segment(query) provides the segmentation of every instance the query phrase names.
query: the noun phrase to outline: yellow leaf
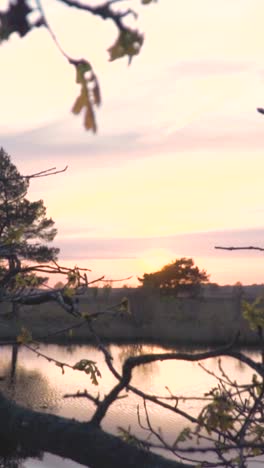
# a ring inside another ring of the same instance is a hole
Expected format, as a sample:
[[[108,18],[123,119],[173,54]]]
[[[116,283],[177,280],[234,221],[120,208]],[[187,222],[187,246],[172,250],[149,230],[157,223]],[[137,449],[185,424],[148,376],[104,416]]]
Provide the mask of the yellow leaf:
[[[87,130],[92,129],[95,134],[96,131],[96,125],[92,108],[90,104],[90,102],[87,106],[85,114],[84,125]]]
[[[32,335],[30,331],[24,327],[21,328],[21,332],[17,337],[17,342],[21,344],[24,344],[32,342]]]
[[[127,297],[123,297],[119,305],[118,310],[120,312],[124,312],[128,314],[129,315],[131,314],[130,307],[129,299]]]
[[[89,312],[83,312],[82,314],[81,312],[81,317],[88,320],[90,319],[90,315]]]
[[[72,110],[73,114],[77,115],[81,112],[82,108],[86,106],[85,97],[82,92],[82,94],[79,96],[78,96],[73,106]]]
[[[76,291],[75,290],[74,288],[66,287],[65,286],[63,293],[64,296],[68,297],[72,297],[74,296]]]
[[[95,87],[93,89],[93,94],[94,102],[96,105],[100,105],[101,104],[101,100],[100,89],[97,81],[96,80]]]
[[[84,125],[86,130],[92,130],[95,134],[96,130],[96,124],[93,106],[96,105],[98,106],[101,102],[100,91],[96,76],[95,76],[89,63],[84,60],[74,64],[76,71],[76,82],[80,84],[81,88],[80,94],[77,98],[72,108],[72,112],[76,115],[80,113],[83,108],[86,108],[85,112],[84,121]],[[85,73],[89,72],[88,75]]]
[[[108,49],[108,51],[110,55],[109,61],[113,61],[117,59],[122,57],[124,54],[124,49],[121,44],[117,41],[113,46]]]
[[[82,72],[80,68],[77,65],[76,70],[76,82],[77,84],[85,82],[84,81],[84,77]]]

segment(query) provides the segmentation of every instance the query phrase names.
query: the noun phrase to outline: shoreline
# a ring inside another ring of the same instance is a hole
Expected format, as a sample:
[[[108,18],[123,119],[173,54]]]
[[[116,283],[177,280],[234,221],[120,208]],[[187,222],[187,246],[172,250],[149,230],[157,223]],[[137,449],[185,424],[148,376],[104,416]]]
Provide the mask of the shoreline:
[[[104,338],[100,339],[103,345],[131,346],[134,345],[159,346],[169,350],[171,349],[190,352],[195,351],[195,352],[206,349],[210,350],[213,349],[218,349],[222,347],[228,346],[231,342],[197,342],[199,341],[194,342],[172,341],[160,340],[154,338],[148,339],[139,338],[135,339],[124,339],[115,337],[106,339]],[[96,347],[97,345],[94,339],[87,337],[78,337],[78,336],[70,338],[65,336],[61,336],[56,339],[40,339],[36,336],[33,338],[32,345],[34,342],[40,345],[73,346],[89,346]],[[243,342],[235,343],[231,348],[238,350],[242,349],[248,351],[255,351],[257,352],[261,350],[261,345],[256,342]],[[16,341],[16,337],[0,337],[0,346],[12,346],[17,343],[19,345]]]
[[[257,334],[252,331],[241,313],[241,297],[202,297],[194,299],[188,298],[165,298],[156,293],[152,293],[138,289],[128,289],[111,293],[108,297],[99,297],[95,298],[88,295],[79,297],[80,313],[85,314],[105,311],[104,314],[93,320],[93,328],[103,342],[123,344],[132,343],[143,343],[180,346],[213,347],[226,345],[232,342],[239,329],[240,335],[236,346],[243,346],[256,347],[259,343]],[[92,344],[94,339],[88,327],[74,328],[83,318],[76,318],[63,310],[55,303],[50,302],[42,305],[23,307],[19,313],[19,318],[15,321],[10,315],[10,304],[0,304],[0,342],[15,341],[23,326],[32,334],[33,340],[49,343],[64,344]],[[129,302],[129,311],[113,315],[112,307],[121,302],[125,295]],[[72,331],[56,336],[56,330],[65,329],[73,327]]]

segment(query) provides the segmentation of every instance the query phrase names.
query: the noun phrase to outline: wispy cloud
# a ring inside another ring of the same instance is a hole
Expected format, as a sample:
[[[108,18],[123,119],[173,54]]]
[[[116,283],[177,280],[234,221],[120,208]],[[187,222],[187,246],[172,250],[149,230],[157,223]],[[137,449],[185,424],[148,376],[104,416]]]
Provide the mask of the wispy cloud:
[[[0,135],[0,144],[11,154],[16,158],[23,160],[31,160],[37,158],[46,159],[81,160],[89,161],[93,165],[97,165],[103,161],[110,164],[116,161],[128,160],[148,157],[165,152],[199,152],[203,150],[239,150],[258,151],[263,149],[263,120],[252,105],[252,117],[240,115],[236,120],[231,116],[224,117],[220,116],[216,117],[209,116],[202,121],[187,122],[182,129],[176,124],[171,123],[158,125],[154,123],[153,128],[148,127],[136,130],[116,132],[109,134],[99,134],[96,139],[84,133],[82,128],[78,128],[73,136],[68,130],[68,121],[56,123],[21,133],[9,135]]]
[[[203,232],[181,234],[161,237],[129,238],[103,238],[99,239],[84,237],[84,232],[81,238],[73,232],[70,237],[58,237],[56,244],[61,248],[61,257],[64,259],[111,259],[142,258],[147,251],[158,249],[165,249],[171,252],[172,256],[187,256],[218,257],[222,258],[226,256],[241,257],[260,257],[262,252],[252,251],[235,251],[230,254],[230,252],[216,250],[214,246],[232,246],[239,247],[253,245],[264,248],[264,228],[256,229],[244,229]]]
[[[19,133],[10,135],[0,135],[1,145],[8,148],[12,152],[30,156],[33,154],[42,156],[48,158],[49,154],[57,157],[73,156],[77,158],[80,155],[89,158],[97,157],[101,155],[110,155],[124,153],[130,153],[139,143],[142,134],[135,131],[112,134],[102,136],[98,135],[96,138],[84,132],[80,122],[78,122],[79,127],[74,135],[69,131],[69,122],[66,120]]]

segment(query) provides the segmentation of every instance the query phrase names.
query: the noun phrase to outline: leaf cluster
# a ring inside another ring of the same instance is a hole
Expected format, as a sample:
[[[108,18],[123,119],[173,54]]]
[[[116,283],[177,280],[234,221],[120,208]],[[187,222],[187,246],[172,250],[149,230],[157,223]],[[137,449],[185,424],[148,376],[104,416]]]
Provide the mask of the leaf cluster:
[[[131,432],[131,426],[129,426],[128,429],[122,428],[124,427],[119,427],[117,428],[119,437],[125,442],[130,445],[134,446],[140,449],[147,450],[148,452],[149,448],[149,444],[148,443],[143,441],[138,438],[132,433]]]
[[[144,36],[137,31],[126,28],[125,30],[121,30],[118,37],[115,42],[108,50],[110,56],[109,61],[113,61],[128,55],[128,63],[130,64],[132,60],[133,56],[138,55],[142,46],[144,41]]]
[[[95,75],[91,66],[86,60],[76,61],[72,61],[75,67],[76,71],[76,83],[80,85],[80,93],[75,102],[72,109],[72,112],[77,115],[84,109],[84,126],[86,130],[91,130],[95,133],[97,129],[94,110],[94,106],[99,106],[101,103],[101,97],[99,85],[96,75]]]
[[[213,398],[212,402],[204,407],[200,414],[198,418],[199,425],[198,426],[198,432],[201,428],[205,428],[210,435],[213,430],[217,429],[224,433],[234,427],[234,419],[233,414],[234,406],[232,401],[226,393],[220,392],[217,388],[213,392]]]
[[[98,80],[91,64],[88,60],[71,57],[61,46],[57,38],[48,21],[45,13],[46,3],[41,0],[15,0],[9,2],[8,7],[4,11],[0,11],[0,42],[8,40],[13,33],[18,33],[20,37],[23,37],[32,30],[37,27],[45,27],[52,38],[56,47],[69,64],[74,65],[76,72],[76,81],[80,88],[80,92],[72,108],[73,114],[77,115],[84,111],[84,126],[86,130],[91,130],[94,134],[97,129],[95,114],[95,107],[100,105],[101,101],[101,94]],[[117,30],[117,37],[113,45],[108,48],[109,57],[109,61],[113,61],[127,56],[129,65],[133,57],[139,54],[144,41],[144,36],[136,29],[130,27],[126,24],[125,19],[129,15],[137,18],[136,12],[130,8],[119,11],[114,8],[112,4],[117,3],[122,0],[109,0],[95,6],[87,2],[81,2],[74,0],[55,0],[68,6],[92,15],[99,17],[103,20],[110,20],[115,26]],[[147,5],[158,0],[141,0],[141,5]],[[32,21],[32,17],[37,19]]]
[[[185,427],[179,434],[175,440],[173,447],[177,447],[179,443],[189,441],[187,440],[192,440],[192,436],[191,429],[190,427]]]
[[[263,328],[264,326],[264,298],[263,296],[259,296],[251,303],[245,300],[242,301],[242,309],[243,317],[247,320],[249,324],[251,329],[254,330],[258,329],[258,327]]]

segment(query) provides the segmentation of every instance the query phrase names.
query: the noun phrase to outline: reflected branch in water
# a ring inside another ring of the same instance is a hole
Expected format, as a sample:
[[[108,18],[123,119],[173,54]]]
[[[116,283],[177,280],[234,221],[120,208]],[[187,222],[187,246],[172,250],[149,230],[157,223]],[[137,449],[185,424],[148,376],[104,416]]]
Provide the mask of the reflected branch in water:
[[[123,363],[129,358],[131,357],[135,357],[143,355],[145,352],[145,345],[140,343],[132,343],[134,344],[130,344],[122,345],[121,348],[120,352],[118,356],[120,362]],[[155,366],[155,362],[150,365],[144,365],[140,366],[136,369],[138,374],[142,374],[146,376],[156,372],[158,372],[158,366]],[[153,348],[152,346],[148,346],[148,350],[151,352]]]
[[[18,356],[18,351],[19,347],[18,344],[14,344],[12,347],[12,352],[10,370],[10,385],[14,385],[15,383],[16,371]]]

